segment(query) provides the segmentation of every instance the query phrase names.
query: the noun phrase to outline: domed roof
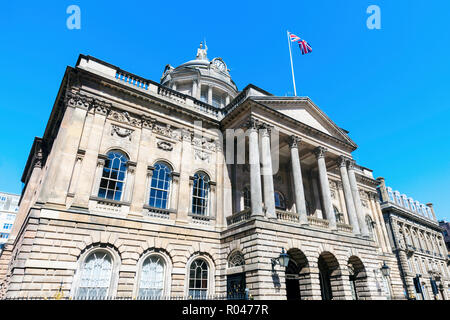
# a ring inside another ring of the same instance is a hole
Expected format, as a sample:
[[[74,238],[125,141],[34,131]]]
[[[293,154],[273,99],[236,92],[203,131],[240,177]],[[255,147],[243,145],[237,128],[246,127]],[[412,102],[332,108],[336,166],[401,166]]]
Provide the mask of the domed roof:
[[[210,61],[207,56],[208,46],[207,48],[206,43],[204,47],[202,42],[197,50],[197,54],[195,59],[188,61],[175,68],[169,65],[167,65],[161,78],[161,84],[166,85],[174,81],[184,81],[188,78],[193,77],[198,80],[201,78],[204,80],[215,82],[226,86],[237,93],[237,88],[230,75],[229,70],[222,58],[217,57]]]

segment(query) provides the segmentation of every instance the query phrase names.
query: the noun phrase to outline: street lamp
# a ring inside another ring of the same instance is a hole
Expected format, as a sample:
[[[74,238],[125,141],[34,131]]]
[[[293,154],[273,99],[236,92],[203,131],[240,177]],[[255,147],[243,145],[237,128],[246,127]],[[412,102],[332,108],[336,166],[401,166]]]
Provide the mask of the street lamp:
[[[390,268],[385,262],[384,260],[383,265],[381,268],[381,271],[383,276],[388,277],[390,276]]]
[[[279,257],[277,258],[271,258],[272,266],[273,267],[277,264],[278,264],[283,267],[287,267],[289,263],[290,258],[288,254],[285,251],[283,247],[282,250],[282,251]]]

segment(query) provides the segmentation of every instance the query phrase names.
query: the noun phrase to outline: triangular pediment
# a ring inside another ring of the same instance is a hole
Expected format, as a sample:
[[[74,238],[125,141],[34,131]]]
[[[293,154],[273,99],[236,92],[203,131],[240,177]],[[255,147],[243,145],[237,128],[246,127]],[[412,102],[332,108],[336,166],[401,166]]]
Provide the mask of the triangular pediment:
[[[339,127],[319,108],[308,98],[278,97],[251,97],[251,99],[302,123],[326,134],[347,142],[351,144],[355,144],[348,136],[344,130]]]

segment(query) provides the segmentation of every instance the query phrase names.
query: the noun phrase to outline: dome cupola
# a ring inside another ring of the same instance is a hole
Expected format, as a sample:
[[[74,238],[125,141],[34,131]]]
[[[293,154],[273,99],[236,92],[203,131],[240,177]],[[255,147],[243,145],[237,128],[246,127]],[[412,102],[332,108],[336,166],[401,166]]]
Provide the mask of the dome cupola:
[[[222,58],[216,57],[210,61],[207,56],[208,47],[201,42],[195,59],[182,64],[174,69],[170,64],[165,67],[160,83],[181,93],[189,95],[199,100],[219,108],[223,108],[238,94],[238,90],[230,75],[226,64]]]

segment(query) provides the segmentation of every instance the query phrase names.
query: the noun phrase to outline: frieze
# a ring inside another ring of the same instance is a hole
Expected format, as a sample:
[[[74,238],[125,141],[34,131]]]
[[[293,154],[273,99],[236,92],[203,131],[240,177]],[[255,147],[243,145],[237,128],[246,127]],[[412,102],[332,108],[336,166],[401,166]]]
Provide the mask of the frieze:
[[[76,107],[84,109],[90,109],[93,99],[85,95],[79,93],[75,93],[68,91],[66,94],[65,98],[65,102],[68,106],[72,107]]]
[[[153,132],[160,135],[170,138],[178,140],[181,140],[182,138],[181,134],[178,129],[173,130],[170,124],[162,125],[164,124],[155,124],[153,127]]]
[[[108,118],[112,119],[119,122],[131,125],[132,126],[140,128],[141,126],[141,120],[135,117],[130,115],[128,112],[124,111],[125,112],[121,112],[114,110],[112,111],[111,111]]]

